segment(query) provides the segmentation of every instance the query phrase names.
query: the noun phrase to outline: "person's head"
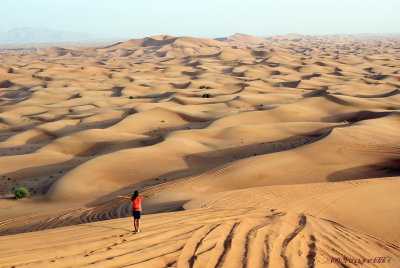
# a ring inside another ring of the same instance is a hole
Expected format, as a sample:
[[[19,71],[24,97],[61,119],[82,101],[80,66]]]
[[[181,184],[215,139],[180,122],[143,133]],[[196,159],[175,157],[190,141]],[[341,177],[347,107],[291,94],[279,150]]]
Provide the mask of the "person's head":
[[[132,196],[132,198],[131,196],[132,200],[136,199],[138,197],[139,193],[138,191],[135,191]]]

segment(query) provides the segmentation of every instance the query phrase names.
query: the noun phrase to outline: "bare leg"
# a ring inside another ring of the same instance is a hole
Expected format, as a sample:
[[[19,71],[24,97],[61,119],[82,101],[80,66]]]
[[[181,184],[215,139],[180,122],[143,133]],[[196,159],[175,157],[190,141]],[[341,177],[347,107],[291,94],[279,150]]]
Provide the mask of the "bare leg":
[[[137,230],[139,230],[140,224],[140,219],[137,219]]]
[[[137,231],[139,227],[138,221],[140,221],[138,219],[134,219],[134,225],[135,231]]]

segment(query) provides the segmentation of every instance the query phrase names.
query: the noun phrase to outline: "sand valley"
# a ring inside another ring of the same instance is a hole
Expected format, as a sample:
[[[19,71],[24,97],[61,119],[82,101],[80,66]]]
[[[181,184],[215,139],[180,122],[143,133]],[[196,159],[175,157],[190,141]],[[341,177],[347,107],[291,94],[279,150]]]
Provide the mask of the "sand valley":
[[[346,258],[354,260],[384,257],[383,262],[365,262],[362,267],[400,267],[400,37],[395,35],[382,36],[352,35],[325,36],[285,35],[263,38],[242,34],[236,34],[225,38],[211,39],[163,35],[136,39],[100,47],[52,47],[33,50],[0,49],[0,267],[9,267],[353,267],[357,266]],[[134,190],[157,195],[144,201],[143,232],[134,235],[129,203],[115,196],[131,194]],[[24,186],[32,193],[28,199],[12,200],[12,187]]]

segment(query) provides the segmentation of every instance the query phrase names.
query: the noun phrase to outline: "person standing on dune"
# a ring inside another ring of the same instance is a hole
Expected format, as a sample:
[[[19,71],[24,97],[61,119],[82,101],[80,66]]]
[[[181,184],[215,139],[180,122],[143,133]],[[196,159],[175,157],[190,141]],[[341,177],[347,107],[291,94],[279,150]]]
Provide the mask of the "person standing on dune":
[[[120,198],[124,199],[128,199],[132,201],[132,213],[134,220],[134,228],[135,228],[134,232],[137,233],[141,232],[139,228],[140,226],[140,219],[142,214],[142,210],[141,203],[142,199],[148,198],[153,196],[155,195],[139,196],[139,191],[135,191],[133,195],[131,197],[127,196],[117,196]]]

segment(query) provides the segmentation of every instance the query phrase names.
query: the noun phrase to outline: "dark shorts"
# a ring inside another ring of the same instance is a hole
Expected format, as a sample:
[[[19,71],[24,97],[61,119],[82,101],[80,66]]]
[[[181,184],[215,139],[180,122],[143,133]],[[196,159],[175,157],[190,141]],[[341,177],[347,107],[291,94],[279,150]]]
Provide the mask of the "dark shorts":
[[[140,219],[141,217],[142,212],[140,211],[132,211],[132,216],[133,214],[134,219]]]

